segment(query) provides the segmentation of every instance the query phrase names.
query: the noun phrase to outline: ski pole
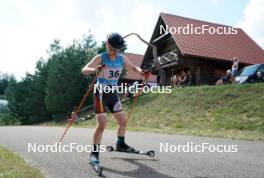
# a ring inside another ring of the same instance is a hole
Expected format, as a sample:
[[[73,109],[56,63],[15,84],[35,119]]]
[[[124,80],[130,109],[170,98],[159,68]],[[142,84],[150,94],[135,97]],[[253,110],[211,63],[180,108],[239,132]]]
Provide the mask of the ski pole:
[[[131,108],[129,112],[127,117],[127,121],[128,121],[132,114],[134,110],[135,105],[137,101],[138,97],[141,93],[142,92],[138,92],[136,96],[135,96],[131,105]],[[145,81],[143,82],[142,89],[143,90],[144,85],[145,87],[144,83],[148,84],[148,80],[150,76],[151,72],[152,71],[145,71],[144,74]]]
[[[93,79],[91,83],[88,88],[88,89],[85,94],[76,110],[74,112],[75,113],[74,116],[76,116],[80,111],[80,110],[84,103],[86,99],[89,95],[91,92],[93,88],[94,83],[95,84],[97,77],[100,73],[102,71],[97,71],[96,74]],[[68,123],[59,141],[60,142],[61,142],[66,134],[70,127],[75,121],[76,117],[73,117],[73,113],[72,113],[70,117],[70,119],[68,119]],[[106,67],[104,66],[106,65],[102,65],[102,68]]]
[[[147,45],[152,47],[152,51],[154,60],[157,60],[157,48],[154,44],[150,43],[145,40],[137,33],[130,33],[122,37],[124,38],[124,39],[128,37],[133,35],[137,37],[138,37],[139,40]]]

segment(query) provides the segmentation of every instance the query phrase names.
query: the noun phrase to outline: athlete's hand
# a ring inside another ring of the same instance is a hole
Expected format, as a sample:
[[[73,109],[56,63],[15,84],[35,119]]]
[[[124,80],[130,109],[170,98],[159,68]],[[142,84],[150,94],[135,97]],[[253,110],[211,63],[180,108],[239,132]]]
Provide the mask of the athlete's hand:
[[[139,73],[143,76],[144,76],[145,79],[148,79],[150,76],[151,72],[149,71],[143,71],[143,70]]]
[[[96,68],[96,74],[99,74],[105,66],[106,65],[98,65]]]
[[[71,122],[73,122],[77,120],[77,116],[78,117],[76,112],[72,112],[70,118],[66,121]]]
[[[96,71],[100,71],[104,68],[103,67],[102,65],[98,65],[96,69],[98,70]]]

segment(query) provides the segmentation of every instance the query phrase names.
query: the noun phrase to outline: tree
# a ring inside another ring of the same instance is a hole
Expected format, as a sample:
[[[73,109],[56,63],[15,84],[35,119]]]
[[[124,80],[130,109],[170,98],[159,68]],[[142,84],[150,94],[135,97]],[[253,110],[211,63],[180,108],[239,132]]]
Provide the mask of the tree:
[[[75,40],[71,45],[65,48],[62,47],[59,40],[54,40],[48,51],[49,57],[45,60],[41,57],[36,64],[36,68],[34,74],[27,73],[25,77],[20,81],[16,81],[16,79],[11,77],[6,93],[10,115],[14,118],[19,120],[23,124],[30,124],[42,122],[49,120],[53,118],[56,121],[64,120],[67,113],[73,110],[74,107],[78,105],[92,80],[92,76],[84,77],[81,72],[82,67],[92,59],[97,54],[99,50],[92,35],[83,36],[83,38],[79,41]],[[92,104],[92,96],[91,94],[85,104]]]
[[[45,102],[48,111],[52,113],[54,119],[57,121],[61,120],[65,118],[67,112],[72,111],[74,107],[78,105],[87,87],[89,79],[84,78],[81,72],[81,68],[86,64],[87,60],[91,60],[92,56],[96,55],[95,43],[92,37],[89,36],[80,42],[76,41],[70,46],[52,55],[50,59],[50,64],[48,69],[48,73]]]
[[[4,73],[0,72],[0,95],[4,95],[5,94],[5,90],[7,89],[9,81],[11,76],[10,76],[6,73]]]
[[[38,123],[50,120],[51,119],[51,115],[50,114],[47,110],[45,104],[46,89],[48,74],[48,67],[49,63],[44,61],[44,59],[42,58],[38,60],[36,64],[36,68],[33,78],[31,89],[31,97],[28,104],[32,107],[30,109],[32,110],[31,115],[32,113],[33,118],[32,122],[37,123]]]
[[[22,81],[18,82],[14,79],[10,80],[10,83],[7,89],[6,96],[6,97],[8,101],[8,107],[12,116],[19,119],[23,125],[24,124],[30,123],[28,120],[28,112],[26,104],[27,95],[30,89],[31,76],[28,73],[27,75]]]
[[[41,58],[37,63],[36,70],[34,75],[27,73],[25,78],[18,82],[14,79],[10,80],[10,83],[6,93],[7,94],[8,106],[10,114],[21,122],[21,124],[30,124],[43,122],[49,120],[50,116],[46,109],[45,104],[45,92],[47,73],[47,64]]]

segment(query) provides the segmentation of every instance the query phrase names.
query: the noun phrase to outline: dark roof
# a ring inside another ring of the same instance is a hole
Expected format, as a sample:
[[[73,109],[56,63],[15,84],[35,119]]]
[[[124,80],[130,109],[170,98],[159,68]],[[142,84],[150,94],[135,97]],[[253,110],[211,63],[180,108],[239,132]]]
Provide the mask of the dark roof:
[[[180,51],[183,56],[187,55],[201,57],[218,60],[222,60],[229,61],[233,59],[233,57],[237,57],[241,63],[250,64],[264,63],[264,52],[262,48],[258,45],[241,29],[237,27],[237,34],[231,34],[227,35],[221,34],[216,34],[212,35],[208,33],[200,34],[176,34],[171,34]],[[193,24],[194,27],[205,25],[216,27],[228,27],[228,26],[187,18],[169,14],[161,13],[160,17],[163,21],[169,27],[184,27],[189,24]]]
[[[140,67],[141,64],[143,60],[143,55],[136,54],[132,53],[125,53],[124,55],[127,57],[130,62],[139,67]],[[130,70],[126,70],[126,74],[124,78],[130,80],[140,80],[140,79],[144,80],[144,79],[141,75],[136,72]],[[151,75],[149,79],[149,81],[156,82],[156,77],[155,75]]]

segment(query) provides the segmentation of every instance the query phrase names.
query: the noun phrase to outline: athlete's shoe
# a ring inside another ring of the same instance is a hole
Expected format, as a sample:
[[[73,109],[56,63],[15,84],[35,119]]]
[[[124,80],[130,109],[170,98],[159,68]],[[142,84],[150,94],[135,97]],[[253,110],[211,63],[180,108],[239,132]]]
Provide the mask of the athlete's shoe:
[[[97,165],[99,166],[99,162],[100,164],[99,160],[99,156],[95,154],[90,154],[90,159],[89,163],[94,166]]]
[[[135,152],[135,149],[132,147],[131,147],[125,143],[121,144],[116,144],[116,150],[122,152]]]
[[[95,154],[91,154],[90,156],[90,160],[89,163],[92,167],[94,170],[98,175],[99,176],[101,177],[102,176],[102,172],[103,170],[101,166],[99,164],[99,156]]]

